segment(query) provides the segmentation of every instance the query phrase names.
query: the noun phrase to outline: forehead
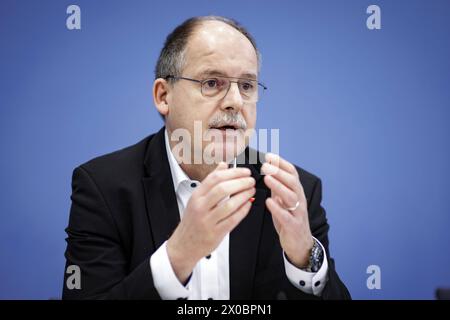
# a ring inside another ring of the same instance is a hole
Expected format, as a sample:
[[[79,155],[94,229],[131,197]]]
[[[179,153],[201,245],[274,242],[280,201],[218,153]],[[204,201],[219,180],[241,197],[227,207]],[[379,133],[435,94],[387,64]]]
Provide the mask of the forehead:
[[[252,44],[242,33],[225,23],[218,21],[206,21],[196,28],[196,29],[189,39],[186,49],[185,56],[186,62],[184,70],[184,75],[195,76],[199,76],[211,71],[233,77],[257,77],[258,65],[256,52]]]

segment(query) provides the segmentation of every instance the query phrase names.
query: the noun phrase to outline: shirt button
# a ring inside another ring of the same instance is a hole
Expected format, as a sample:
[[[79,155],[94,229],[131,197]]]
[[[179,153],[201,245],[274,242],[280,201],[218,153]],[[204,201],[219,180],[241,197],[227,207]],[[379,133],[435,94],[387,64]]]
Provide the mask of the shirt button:
[[[302,280],[299,282],[300,286],[305,286],[305,281]]]
[[[207,299],[209,300],[214,300],[214,299],[210,297],[210,298]]]
[[[208,255],[204,258],[209,259],[211,258],[211,254]]]
[[[318,281],[314,284],[316,287],[320,285],[320,281]]]
[[[198,185],[197,184],[193,182],[193,184],[192,182],[190,186],[193,188],[194,188]]]

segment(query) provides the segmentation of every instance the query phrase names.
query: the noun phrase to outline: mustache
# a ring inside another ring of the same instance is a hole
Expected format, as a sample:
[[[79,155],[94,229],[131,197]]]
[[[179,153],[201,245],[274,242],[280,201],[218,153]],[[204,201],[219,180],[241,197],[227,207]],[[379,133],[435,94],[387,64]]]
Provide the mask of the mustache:
[[[241,113],[237,112],[228,112],[226,113],[219,114],[213,117],[209,122],[209,128],[214,128],[226,126],[231,126],[236,128],[237,129],[247,130],[247,124]]]

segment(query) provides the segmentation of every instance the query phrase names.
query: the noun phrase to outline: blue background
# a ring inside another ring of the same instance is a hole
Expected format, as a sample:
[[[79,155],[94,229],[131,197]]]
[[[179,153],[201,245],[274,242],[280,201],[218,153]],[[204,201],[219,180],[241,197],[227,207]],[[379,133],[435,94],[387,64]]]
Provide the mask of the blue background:
[[[324,202],[330,223],[331,252],[337,262],[337,269],[355,299],[433,299],[436,286],[450,286],[449,178],[450,54],[449,1],[236,1],[100,1],[23,1],[1,0],[0,8],[0,299],[46,299],[60,296],[64,269],[65,231],[70,205],[70,183],[73,168],[96,156],[130,145],[160,128],[162,123],[154,108],[151,91],[154,65],[166,35],[178,24],[190,16],[210,14],[229,16],[243,23],[255,36],[263,56],[261,79],[270,89],[258,105],[259,128],[280,128],[280,155],[323,178]],[[81,7],[81,30],[69,31],[66,27],[66,7],[73,3]],[[371,3],[381,6],[382,30],[368,30],[366,9]],[[381,268],[381,290],[368,290],[366,268],[373,263]]]

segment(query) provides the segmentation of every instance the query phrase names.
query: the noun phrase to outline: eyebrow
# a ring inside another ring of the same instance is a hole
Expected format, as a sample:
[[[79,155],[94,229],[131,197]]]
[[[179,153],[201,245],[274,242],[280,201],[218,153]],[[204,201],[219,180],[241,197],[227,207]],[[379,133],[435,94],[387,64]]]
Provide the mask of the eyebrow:
[[[226,73],[213,69],[207,69],[198,74],[200,75],[198,76],[219,76],[228,77],[226,74]],[[239,79],[243,79],[256,80],[257,78],[257,76],[253,73],[244,73],[235,78]]]

